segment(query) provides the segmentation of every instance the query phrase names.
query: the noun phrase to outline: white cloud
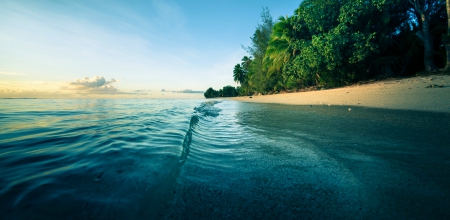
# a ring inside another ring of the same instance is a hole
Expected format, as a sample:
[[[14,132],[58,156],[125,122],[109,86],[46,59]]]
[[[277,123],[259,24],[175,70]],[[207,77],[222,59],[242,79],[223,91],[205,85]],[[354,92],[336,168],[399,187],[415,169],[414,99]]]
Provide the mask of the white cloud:
[[[117,80],[113,79],[112,79],[108,81],[103,77],[99,76],[95,76],[91,78],[87,77],[82,78],[84,79],[77,79],[73,82],[69,82],[67,87],[66,87],[62,89],[72,90],[76,90],[87,93],[102,94],[114,94],[119,93],[118,89],[114,86],[110,84],[118,82]]]
[[[117,94],[128,95],[139,95],[137,96],[147,95],[149,90],[134,90],[130,92],[126,92],[118,89],[116,86],[112,85],[114,83],[118,83],[119,81],[113,78],[111,80],[107,80],[101,76],[95,76],[91,78],[85,77],[81,79],[77,79],[72,82],[68,82],[60,88],[63,90],[70,90],[74,91],[78,94],[87,95],[91,94],[100,95],[104,94],[105,95],[113,95]]]
[[[19,82],[9,81],[0,81],[0,98],[94,98],[98,97],[107,98],[119,98],[140,97],[145,97],[150,94],[148,92],[151,90],[138,90],[126,91],[120,90],[111,84],[119,82],[114,79],[108,80],[100,76],[90,78],[86,77],[69,82],[49,81],[23,81]]]
[[[217,87],[232,84],[232,68],[243,56],[232,57],[228,62],[229,50],[228,45],[223,45],[221,40],[205,45],[198,37],[201,33],[192,33],[192,18],[182,2],[171,0],[151,0],[139,3],[139,10],[121,2],[111,2],[85,3],[77,1],[65,1],[61,3],[46,2],[49,4],[35,3],[26,4],[20,1],[12,1],[0,8],[0,55],[4,60],[0,64],[0,81],[13,80],[27,81],[38,80],[50,82],[52,86],[65,81],[64,85],[58,84],[57,89],[65,86],[63,92],[81,94],[93,93],[114,94],[123,92],[144,93],[143,88],[151,88],[158,90],[165,88],[172,91],[178,88],[191,88],[195,90],[202,90],[212,86]],[[69,79],[80,78],[80,73],[89,76],[97,75],[107,76],[109,84],[95,87],[100,81],[90,82],[74,81],[67,83]],[[121,80],[120,84],[111,81],[109,77]],[[94,10],[93,4],[105,10]],[[28,76],[20,78],[22,72]],[[240,41],[235,43],[238,49]]]
[[[181,90],[175,91],[172,92],[179,93],[204,93],[204,91],[197,91],[189,89],[185,89]]]
[[[161,92],[165,92],[180,93],[202,93],[203,95],[204,91],[198,91],[190,89],[184,89],[174,90],[170,90],[162,89]]]

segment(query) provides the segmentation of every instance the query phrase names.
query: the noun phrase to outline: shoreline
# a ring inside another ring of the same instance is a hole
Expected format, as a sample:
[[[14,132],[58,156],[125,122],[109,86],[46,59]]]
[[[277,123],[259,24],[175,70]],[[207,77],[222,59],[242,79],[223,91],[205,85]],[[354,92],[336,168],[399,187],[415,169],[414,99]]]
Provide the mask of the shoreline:
[[[427,76],[418,76],[409,78],[397,79],[393,79],[371,82],[367,84],[359,84],[332,89],[302,92],[252,96],[236,97],[231,98],[231,100],[247,102],[264,103],[271,103],[293,105],[334,105],[355,106],[379,108],[438,112],[450,113],[450,75],[431,75]],[[436,85],[444,87],[437,87],[427,88],[431,85]]]

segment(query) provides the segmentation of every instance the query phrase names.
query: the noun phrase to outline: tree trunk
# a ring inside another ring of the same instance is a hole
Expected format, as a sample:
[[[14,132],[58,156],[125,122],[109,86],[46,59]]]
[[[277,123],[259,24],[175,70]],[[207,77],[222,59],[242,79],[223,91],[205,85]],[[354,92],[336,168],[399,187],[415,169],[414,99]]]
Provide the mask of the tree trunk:
[[[424,58],[425,70],[428,72],[435,71],[436,67],[433,60],[433,43],[431,35],[429,26],[431,9],[430,10],[431,4],[431,0],[427,1],[410,0],[410,2],[414,7],[415,12],[417,17],[422,23],[422,29],[416,33],[419,38],[423,41],[424,45]],[[429,5],[425,8],[426,3]]]
[[[436,67],[433,60],[433,43],[430,32],[429,27],[430,16],[429,13],[423,13],[422,15],[421,13],[422,25],[422,29],[421,33],[425,51],[424,52],[424,62],[427,73],[433,71]]]
[[[450,0],[446,0],[446,7],[448,24],[448,28],[447,35],[444,35],[443,38],[443,42],[445,45],[446,49],[446,53],[447,59],[446,66],[444,67],[444,71],[450,70]]]
[[[320,85],[319,82],[320,77],[321,78],[319,74],[317,72],[316,74],[317,78],[315,79],[316,81],[316,85]]]
[[[393,74],[393,72],[390,65],[384,65],[380,68],[382,69],[382,74],[387,77],[391,77]]]

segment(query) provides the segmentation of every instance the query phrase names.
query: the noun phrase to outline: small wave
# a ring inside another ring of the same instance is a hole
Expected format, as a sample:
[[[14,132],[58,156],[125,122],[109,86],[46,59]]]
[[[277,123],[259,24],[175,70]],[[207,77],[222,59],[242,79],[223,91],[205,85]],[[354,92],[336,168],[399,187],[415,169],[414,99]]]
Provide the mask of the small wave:
[[[199,116],[195,115],[191,117],[191,118],[188,130],[187,130],[182,146],[182,150],[181,154],[179,158],[179,162],[174,166],[170,172],[158,185],[153,192],[151,197],[150,202],[152,208],[149,210],[150,216],[156,218],[162,215],[164,211],[164,206],[167,200],[172,196],[172,192],[175,187],[176,180],[179,175],[181,168],[186,160],[189,154],[192,137],[193,130],[199,121]]]
[[[147,210],[147,204],[154,202],[156,207],[163,208],[166,200],[164,196],[170,196],[171,190],[181,166],[188,156],[192,137],[192,130],[199,121],[199,116],[192,109],[203,101],[181,100],[171,101],[149,100],[136,102],[128,100],[109,100],[102,102],[95,100],[54,100],[59,105],[47,105],[47,100],[34,101],[36,106],[53,106],[38,113],[34,108],[27,107],[28,102],[16,101],[1,104],[7,107],[0,110],[2,129],[0,133],[0,168],[3,172],[0,181],[0,200],[7,205],[0,207],[0,213],[7,213],[6,219],[24,219],[46,211],[56,204],[63,206],[77,204],[77,211],[69,210],[61,211],[57,216],[73,215],[77,218],[93,217],[111,218],[119,208],[122,219],[126,216],[142,217],[154,210]],[[154,190],[159,190],[158,194],[154,194]],[[150,201],[153,194],[155,199]],[[86,102],[91,105],[82,105]],[[127,211],[132,209],[140,211]]]
[[[192,131],[199,121],[199,119],[197,115],[195,115],[191,117],[189,128],[184,139],[183,144],[183,149],[182,153],[180,157],[180,162],[181,162],[180,166],[183,164],[187,157],[189,153],[189,150],[192,139]]]
[[[207,116],[216,117],[219,115],[220,109],[214,106],[215,105],[219,103],[220,103],[220,101],[214,100],[210,101],[208,101],[200,104],[200,106],[194,108],[194,110],[198,113],[202,114],[203,116]]]

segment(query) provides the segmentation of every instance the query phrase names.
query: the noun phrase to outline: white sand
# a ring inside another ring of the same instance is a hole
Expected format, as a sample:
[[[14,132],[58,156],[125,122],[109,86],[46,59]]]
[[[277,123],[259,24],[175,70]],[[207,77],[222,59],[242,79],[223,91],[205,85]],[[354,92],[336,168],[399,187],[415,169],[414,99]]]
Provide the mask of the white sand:
[[[298,105],[338,105],[361,106],[394,109],[417,110],[425,111],[444,112],[450,113],[450,75],[431,75],[433,76],[417,77],[394,80],[388,80],[373,82],[369,84],[355,85],[341,88],[325,90],[282,94],[252,96],[252,98],[246,97],[240,97],[232,98],[232,100],[262,103],[274,103]],[[425,88],[430,85],[444,85],[444,88]]]

